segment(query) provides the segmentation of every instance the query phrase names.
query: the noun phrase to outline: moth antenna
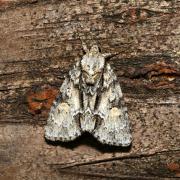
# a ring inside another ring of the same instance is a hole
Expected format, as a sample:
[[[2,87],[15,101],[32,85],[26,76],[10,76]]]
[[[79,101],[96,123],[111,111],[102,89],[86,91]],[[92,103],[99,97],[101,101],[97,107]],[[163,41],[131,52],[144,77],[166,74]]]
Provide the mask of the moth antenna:
[[[79,34],[77,31],[78,38],[80,39],[82,47],[84,52],[87,53],[89,52],[89,50],[86,43],[85,42]]]
[[[80,38],[82,46],[83,49],[86,54],[87,52],[88,54],[89,50],[86,43]]]
[[[89,33],[91,42],[91,47],[95,45],[96,47],[97,45],[99,49],[99,42],[98,44],[94,37],[92,33],[93,29],[92,32],[90,29]]]
[[[87,44],[85,43],[85,41],[82,39],[82,36],[80,36],[80,34],[79,35],[78,28],[77,27],[75,33],[78,37],[80,39],[83,50],[85,53],[88,53],[89,51]],[[80,26],[80,24],[78,24],[78,25],[80,28],[83,28]],[[77,24],[76,24],[77,25]]]

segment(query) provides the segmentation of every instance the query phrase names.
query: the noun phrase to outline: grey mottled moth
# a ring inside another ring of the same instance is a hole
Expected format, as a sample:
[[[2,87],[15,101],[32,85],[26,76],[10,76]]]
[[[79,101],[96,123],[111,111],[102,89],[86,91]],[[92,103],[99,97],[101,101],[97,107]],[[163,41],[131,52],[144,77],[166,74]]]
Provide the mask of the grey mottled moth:
[[[129,146],[132,140],[128,118],[127,109],[124,104],[122,96],[122,92],[116,76],[109,64],[105,61],[109,55],[108,53],[102,54],[97,45],[93,45],[90,50],[83,44],[84,51],[86,52],[82,59],[78,62],[76,64],[65,79],[60,89],[60,94],[53,104],[51,108],[45,129],[45,136],[48,140],[55,141],[63,141],[65,142],[74,140],[84,132],[88,132],[98,139],[101,143],[118,146]]]

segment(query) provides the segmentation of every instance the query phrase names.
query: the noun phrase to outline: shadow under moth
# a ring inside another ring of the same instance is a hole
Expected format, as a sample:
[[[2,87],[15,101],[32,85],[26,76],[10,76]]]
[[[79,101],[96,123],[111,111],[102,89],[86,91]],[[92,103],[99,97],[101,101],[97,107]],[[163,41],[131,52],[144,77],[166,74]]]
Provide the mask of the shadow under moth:
[[[122,92],[116,76],[106,59],[111,55],[109,53],[101,54],[97,45],[93,45],[90,50],[83,43],[83,47],[85,54],[81,60],[77,62],[73,69],[69,71],[68,75],[60,88],[60,94],[54,102],[51,108],[45,129],[45,138],[52,141],[61,141],[65,142],[74,140],[84,132],[88,132],[98,139],[101,143],[116,146],[128,146],[131,144],[132,138],[130,131],[129,121],[127,111],[127,109],[124,104]]]

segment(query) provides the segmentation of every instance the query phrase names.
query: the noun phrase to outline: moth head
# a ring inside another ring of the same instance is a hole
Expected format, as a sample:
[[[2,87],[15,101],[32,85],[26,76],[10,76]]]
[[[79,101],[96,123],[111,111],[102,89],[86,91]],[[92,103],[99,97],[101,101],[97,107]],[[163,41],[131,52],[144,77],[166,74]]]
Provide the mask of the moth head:
[[[97,45],[93,45],[90,49],[89,52],[84,55],[81,61],[82,72],[82,76],[83,80],[87,85],[91,85],[91,86],[96,84],[96,82],[99,82],[100,78],[101,78],[104,67],[105,61],[105,59],[99,51],[99,47]]]
[[[94,56],[99,54],[99,47],[96,45],[94,45],[90,48],[89,55]]]

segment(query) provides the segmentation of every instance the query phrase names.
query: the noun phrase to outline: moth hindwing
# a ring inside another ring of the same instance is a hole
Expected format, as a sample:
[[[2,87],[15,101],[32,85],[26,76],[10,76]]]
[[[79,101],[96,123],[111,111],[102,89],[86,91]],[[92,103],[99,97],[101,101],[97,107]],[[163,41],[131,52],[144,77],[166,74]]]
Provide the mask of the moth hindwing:
[[[127,109],[124,104],[122,92],[116,76],[110,66],[105,60],[109,54],[103,54],[99,52],[99,47],[95,45],[89,50],[85,47],[86,54],[83,57],[73,68],[65,79],[60,89],[60,94],[51,108],[45,129],[45,137],[52,141],[60,140],[61,141],[70,141],[75,139],[84,132],[88,132],[98,139],[101,143],[118,146],[129,146],[132,140],[128,118]]]

